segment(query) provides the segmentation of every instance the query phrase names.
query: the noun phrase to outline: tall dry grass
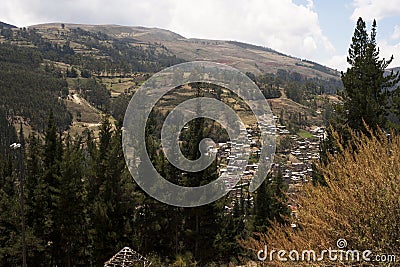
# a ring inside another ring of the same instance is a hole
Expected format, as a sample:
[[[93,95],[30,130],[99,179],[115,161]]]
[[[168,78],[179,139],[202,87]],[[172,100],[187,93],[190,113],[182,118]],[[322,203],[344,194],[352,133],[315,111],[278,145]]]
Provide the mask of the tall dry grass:
[[[253,251],[254,255],[266,245],[271,249],[279,250],[283,249],[289,251],[294,249],[300,251],[311,249],[320,251],[331,248],[336,249],[336,241],[341,238],[347,239],[348,245],[346,249],[371,250],[375,253],[395,254],[400,261],[400,135],[388,139],[384,133],[380,132],[369,138],[364,135],[351,134],[356,141],[354,150],[341,148],[343,152],[329,158],[330,163],[326,166],[320,166],[321,172],[327,181],[328,187],[308,185],[304,185],[297,201],[298,209],[298,216],[296,220],[298,226],[295,231],[289,226],[284,226],[274,223],[272,228],[266,233],[260,233],[258,239],[252,239],[241,242],[243,246]],[[312,266],[320,265],[361,266],[358,262],[326,262],[313,263]],[[280,265],[311,266],[305,263],[293,262],[263,263],[267,266]],[[382,266],[399,266],[400,262],[390,264],[386,263]]]

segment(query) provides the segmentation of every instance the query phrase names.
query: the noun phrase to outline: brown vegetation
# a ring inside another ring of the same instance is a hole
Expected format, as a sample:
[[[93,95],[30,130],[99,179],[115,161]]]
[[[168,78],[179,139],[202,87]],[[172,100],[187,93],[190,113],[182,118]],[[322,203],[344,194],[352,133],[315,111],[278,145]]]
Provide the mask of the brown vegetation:
[[[396,255],[398,261],[400,257],[400,146],[400,136],[396,135],[388,138],[382,131],[370,138],[363,135],[352,134],[356,141],[355,150],[342,148],[342,153],[330,157],[330,163],[326,166],[319,166],[328,186],[314,186],[310,183],[304,186],[297,202],[299,209],[296,221],[297,226],[295,231],[290,225],[284,226],[275,223],[268,233],[260,233],[258,238],[242,242],[243,246],[253,251],[252,255],[256,256],[258,251],[267,245],[269,250],[313,250],[321,252],[330,248],[337,249],[336,240],[343,238],[349,243],[345,250],[370,250],[377,254],[382,254]],[[339,265],[362,264],[354,262],[329,262],[329,266],[337,264]],[[280,264],[287,266],[288,262]],[[292,264],[298,266],[298,261]],[[386,263],[385,266],[393,266]]]

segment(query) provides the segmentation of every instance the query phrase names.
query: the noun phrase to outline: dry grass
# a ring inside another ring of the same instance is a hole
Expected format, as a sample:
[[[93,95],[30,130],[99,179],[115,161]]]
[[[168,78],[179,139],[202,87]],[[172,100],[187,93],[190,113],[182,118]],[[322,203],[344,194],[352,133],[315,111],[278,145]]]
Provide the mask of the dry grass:
[[[271,249],[284,249],[288,251],[295,249],[299,251],[310,249],[320,251],[331,248],[336,249],[336,241],[341,238],[345,238],[348,243],[347,249],[355,249],[360,251],[371,250],[375,253],[395,254],[400,261],[400,135],[394,136],[389,141],[382,132],[370,138],[363,136],[354,136],[357,141],[357,153],[348,148],[339,155],[330,157],[330,164],[320,167],[328,185],[327,187],[315,187],[310,184],[304,186],[297,202],[299,208],[298,217],[296,222],[300,227],[295,231],[289,226],[274,225],[267,234],[263,233],[259,235],[259,240],[254,239],[243,241],[242,245],[256,253],[266,245]],[[349,262],[329,262],[330,266],[336,265],[348,266]],[[275,262],[276,266],[281,264],[286,266],[291,264]],[[353,262],[354,267],[362,264]],[[292,264],[299,267],[298,262]],[[385,264],[382,266],[397,266]]]
[[[105,115],[104,113],[90,105],[89,103],[75,93],[74,95],[69,95],[68,99],[65,102],[68,110],[72,113],[73,117],[73,121],[71,126],[69,132],[72,136],[77,135],[81,135],[87,129],[92,130],[96,138],[99,131],[99,127],[102,120]],[[76,114],[81,113],[81,118],[79,121]],[[112,118],[111,120],[112,124],[115,122]]]
[[[132,87],[136,86],[135,80],[132,78],[102,78],[102,82],[105,86],[106,84],[107,89],[110,90],[113,95],[113,96],[117,96],[120,94],[126,92],[124,91]]]
[[[250,71],[256,74],[260,74],[265,72],[276,73],[278,69],[293,70],[309,77],[334,78],[339,79],[339,73],[331,69],[331,73],[326,73],[310,68],[312,65],[299,59],[283,55],[262,49],[253,47],[244,48],[228,42],[220,40],[187,39],[174,33],[160,29],[136,27],[129,27],[113,25],[94,25],[72,24],[65,24],[66,32],[70,29],[79,27],[85,30],[96,32],[100,31],[116,38],[132,38],[132,46],[141,46],[145,48],[147,43],[160,43],[179,58],[182,58],[188,61],[199,60],[210,60],[216,62],[227,64],[244,72]],[[52,39],[56,42],[65,42],[61,38],[56,36],[61,29],[61,24],[56,23],[31,26],[40,30],[47,38]]]

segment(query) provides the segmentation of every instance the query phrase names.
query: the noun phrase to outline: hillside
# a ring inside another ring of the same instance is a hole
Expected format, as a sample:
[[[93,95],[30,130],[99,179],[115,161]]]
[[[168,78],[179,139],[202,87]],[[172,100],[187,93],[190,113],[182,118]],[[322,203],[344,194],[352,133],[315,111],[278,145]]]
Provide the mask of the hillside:
[[[201,60],[210,60],[231,65],[248,74],[262,90],[266,98],[277,98],[291,85],[288,97],[292,100],[289,104],[288,99],[272,101],[274,114],[280,114],[282,110],[287,111],[287,117],[295,118],[300,113],[305,114],[311,121],[321,123],[321,116],[313,117],[318,107],[314,100],[314,95],[333,94],[342,86],[337,72],[316,63],[291,57],[268,48],[232,41],[189,39],[170,31],[156,28],[132,27],[113,25],[94,25],[51,23],[21,28],[3,28],[0,32],[0,41],[12,46],[32,50],[41,58],[39,66],[45,72],[55,76],[68,85],[69,96],[64,92],[62,104],[66,106],[70,113],[68,121],[61,123],[67,128],[72,116],[71,132],[81,133],[86,127],[94,130],[100,121],[102,112],[107,113],[118,119],[122,119],[131,95],[152,73],[159,71],[166,67],[186,61]],[[43,128],[43,122],[49,110],[45,110],[39,122],[31,121],[36,127]],[[76,101],[78,97],[84,98],[88,102]],[[32,115],[16,114],[31,119]],[[296,102],[306,106],[298,106]],[[37,114],[43,111],[33,112]]]
[[[95,33],[101,32],[115,38],[129,43],[133,46],[152,44],[160,44],[177,57],[187,61],[202,60],[210,60],[226,64],[235,67],[244,72],[251,72],[255,74],[268,73],[276,73],[279,69],[297,72],[310,78],[339,79],[339,73],[329,68],[316,63],[288,56],[268,48],[243,43],[232,41],[197,39],[188,39],[180,35],[167,30],[155,28],[133,27],[114,25],[94,25],[72,24],[64,24],[66,30],[78,28]],[[51,29],[61,29],[61,24],[52,23],[30,26],[33,28],[47,32]]]
[[[395,72],[400,72],[400,67],[392,67],[394,68],[390,68],[386,70],[385,75],[390,75],[391,72],[397,73]],[[399,86],[400,88],[400,81],[399,83],[390,89],[390,90],[394,90],[398,88]]]
[[[0,110],[2,110],[17,124],[22,123],[30,126],[39,131],[44,131],[51,110],[54,114],[55,122],[60,129],[68,129],[71,122],[71,115],[67,110],[62,100],[67,96],[68,92],[67,82],[61,78],[56,73],[49,71],[45,71],[42,67],[43,61],[39,52],[32,48],[14,46],[6,44],[0,44]]]
[[[8,28],[9,29],[14,28],[18,28],[16,26],[2,22],[0,20],[0,29]]]

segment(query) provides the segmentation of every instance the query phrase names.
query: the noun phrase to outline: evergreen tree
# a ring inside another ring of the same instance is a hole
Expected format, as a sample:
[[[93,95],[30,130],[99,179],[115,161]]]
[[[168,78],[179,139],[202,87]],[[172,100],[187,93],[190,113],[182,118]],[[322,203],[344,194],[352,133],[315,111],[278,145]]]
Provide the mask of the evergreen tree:
[[[373,21],[370,36],[367,32],[366,25],[362,18],[358,18],[347,60],[350,65],[346,73],[342,73],[342,80],[344,87],[342,95],[344,103],[335,106],[335,114],[331,120],[332,129],[328,129],[327,134],[328,138],[321,143],[321,158],[320,163],[327,164],[327,154],[337,153],[338,141],[334,138],[332,130],[340,134],[342,145],[352,144],[349,129],[370,135],[364,125],[374,131],[380,128],[386,131],[394,124],[388,121],[388,115],[390,111],[391,102],[389,89],[394,87],[400,80],[400,74],[392,72],[388,75],[385,75],[385,71],[393,59],[393,55],[389,60],[379,59],[379,49],[376,42],[377,27],[376,20]],[[322,177],[317,171],[313,178],[321,184],[325,184]]]
[[[115,248],[126,246],[133,243],[134,239],[133,235],[134,231],[134,218],[136,205],[133,182],[126,168],[122,148],[122,125],[119,121],[115,126],[115,130],[111,130],[111,123],[105,118],[100,128],[100,140],[98,156],[101,171],[96,173],[95,184],[90,187],[96,191],[90,193],[94,198],[91,207],[91,226],[93,230],[93,245],[94,249],[93,254],[96,266],[100,266],[115,253]]]
[[[220,228],[217,234],[213,245],[216,251],[216,259],[221,263],[233,262],[238,263],[240,259],[239,258],[243,252],[242,253],[242,248],[238,242],[238,239],[245,239],[249,233],[248,228],[246,225],[247,216],[245,200],[242,193],[241,196],[237,197],[226,196],[223,205],[224,210],[219,210],[219,222],[218,224]],[[225,207],[228,201],[232,201],[233,208]],[[220,200],[218,204],[221,204]]]
[[[16,266],[22,263],[21,257],[22,245],[20,233],[21,233],[20,222],[21,222],[18,192],[14,182],[17,177],[11,174],[5,177],[2,177],[2,187],[0,187],[0,262],[0,266]]]
[[[288,189],[288,186],[284,180],[281,172],[279,170],[278,172],[274,178],[273,183],[274,196],[274,200],[272,204],[273,216],[276,221],[281,224],[285,224],[287,222],[287,218],[290,214],[290,211],[287,204],[287,198],[286,193]]]
[[[26,185],[27,198],[26,199],[26,219],[27,229],[31,228],[35,238],[28,248],[29,253],[27,261],[29,265],[38,266],[43,266],[46,262],[45,258],[46,258],[45,250],[47,243],[45,236],[45,225],[42,223],[46,221],[46,212],[43,210],[47,210],[46,195],[47,191],[45,191],[46,188],[44,180],[44,172],[43,168],[41,140],[35,134],[31,134],[28,140],[28,143],[26,161],[27,168]]]
[[[271,220],[273,220],[272,201],[273,203],[273,194],[271,186],[272,182],[272,176],[268,175],[267,177],[257,190],[256,193],[254,207],[254,230],[258,232],[266,232]]]
[[[281,224],[285,224],[290,213],[290,211],[287,205],[287,196],[286,198],[287,187],[288,187],[283,178],[281,172],[278,172],[273,178],[271,174],[267,176],[266,180],[261,184],[256,193],[255,203],[254,208],[254,225],[255,231],[260,232],[266,232],[272,221],[276,221]]]
[[[347,73],[342,73],[342,79],[344,86],[344,114],[345,124],[354,130],[366,132],[363,122],[369,127],[376,130],[378,126],[384,130],[387,126],[388,104],[388,89],[400,81],[400,75],[393,73],[387,76],[383,74],[393,59],[393,55],[389,60],[379,59],[379,49],[376,43],[377,25],[374,19],[369,37],[366,29],[366,25],[362,18],[359,17],[349,50],[349,54],[347,60],[351,67],[347,69]]]
[[[22,263],[21,253],[22,249],[21,234],[21,224],[19,194],[17,186],[19,181],[18,172],[18,162],[17,164],[18,151],[10,149],[9,145],[17,140],[16,136],[17,136],[15,129],[6,119],[6,117],[0,117],[0,125],[5,128],[0,128],[0,143],[2,150],[0,153],[0,266],[15,266]]]
[[[69,135],[66,137],[65,151],[60,168],[61,177],[60,178],[60,192],[57,205],[58,210],[57,219],[61,232],[60,239],[60,249],[62,252],[60,256],[62,266],[73,266],[85,264],[85,251],[88,246],[88,231],[86,223],[87,213],[87,205],[85,195],[83,179],[84,175],[84,159],[82,151],[80,147],[81,140],[72,141]]]
[[[201,262],[206,262],[215,257],[216,253],[214,246],[214,241],[219,230],[218,219],[217,214],[220,214],[221,208],[215,203],[211,203],[200,207],[190,208],[184,208],[184,217],[185,247],[191,252],[195,259]],[[205,119],[201,117],[202,112],[199,104],[196,111],[200,117],[189,122],[189,134],[186,138],[184,147],[186,147],[187,159],[194,160],[200,158],[201,154],[199,148],[200,141],[204,139],[207,135]],[[217,163],[216,160],[205,170],[193,173],[189,173],[186,175],[185,186],[191,187],[204,185],[216,180],[218,176],[217,169]],[[202,95],[201,89],[203,85],[201,84],[194,84],[193,87],[196,88],[196,97],[201,97]]]
[[[93,158],[94,176],[89,179],[89,192],[91,227],[93,230],[93,245],[94,249],[93,254],[94,261],[96,266],[100,266],[110,255],[110,248],[116,245],[116,229],[113,228],[112,223],[111,212],[113,209],[111,186],[110,181],[107,181],[107,174],[109,165],[107,161],[112,137],[112,128],[108,119],[104,118],[100,126],[99,139],[99,145],[98,152],[92,154],[97,157]]]
[[[60,193],[60,164],[62,160],[62,147],[61,136],[57,135],[57,130],[54,119],[53,112],[51,112],[45,134],[43,162],[44,166],[43,187],[41,194],[43,194],[44,200],[42,211],[39,211],[45,219],[44,222],[44,237],[47,242],[50,255],[50,266],[60,265],[59,258],[60,260],[60,226],[58,223],[58,205]]]

